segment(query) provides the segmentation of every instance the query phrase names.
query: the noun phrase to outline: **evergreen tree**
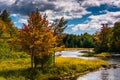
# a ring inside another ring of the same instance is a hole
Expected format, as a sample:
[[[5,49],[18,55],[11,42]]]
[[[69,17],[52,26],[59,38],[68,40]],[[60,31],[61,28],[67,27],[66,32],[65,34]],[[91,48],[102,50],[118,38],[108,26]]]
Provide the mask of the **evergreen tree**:
[[[0,16],[0,18],[6,25],[6,27],[4,31],[3,36],[2,36],[5,41],[6,39],[6,41],[9,45],[11,49],[12,52],[13,50],[14,49],[15,51],[14,47],[15,49],[15,44],[16,40],[15,40],[18,33],[18,30],[14,25],[11,19],[10,17],[9,19],[9,12],[8,14],[7,10],[3,10]],[[13,42],[14,42],[14,43],[13,44]]]
[[[66,34],[63,40],[63,44],[65,44],[65,47],[70,48],[79,48],[77,47],[82,48],[80,47],[87,48],[91,48],[95,47],[95,41],[93,35],[87,34],[89,33],[85,33],[80,35]]]
[[[11,21],[11,19],[9,17],[9,12],[8,14],[7,10],[3,10],[3,11],[0,16],[1,20],[7,23],[10,23]]]

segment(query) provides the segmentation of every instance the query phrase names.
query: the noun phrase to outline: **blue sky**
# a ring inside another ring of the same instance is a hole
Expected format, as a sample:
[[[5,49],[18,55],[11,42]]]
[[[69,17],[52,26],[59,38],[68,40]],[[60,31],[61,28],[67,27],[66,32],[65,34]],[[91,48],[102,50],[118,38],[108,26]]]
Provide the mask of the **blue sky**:
[[[45,12],[48,16],[49,21],[52,22],[56,19],[58,19],[63,16],[64,16],[65,20],[67,20],[68,21],[67,26],[69,26],[65,29],[65,33],[74,34],[81,34],[87,32],[91,34],[94,34],[95,32],[100,30],[102,22],[103,23],[108,23],[109,27],[112,27],[115,22],[120,21],[120,0],[0,0],[0,10],[7,9],[10,14],[10,16],[12,19],[15,25],[16,26],[20,28],[21,28],[23,23],[27,23],[28,14],[33,11],[37,8],[38,8],[41,14],[45,14]]]

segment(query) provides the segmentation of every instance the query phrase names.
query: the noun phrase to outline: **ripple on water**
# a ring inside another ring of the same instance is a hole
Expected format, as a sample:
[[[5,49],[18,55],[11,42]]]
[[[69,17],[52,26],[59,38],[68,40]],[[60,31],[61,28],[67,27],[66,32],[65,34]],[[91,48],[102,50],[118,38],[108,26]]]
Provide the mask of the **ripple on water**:
[[[104,70],[104,69],[98,71],[92,72],[82,76],[78,77],[78,79],[76,80],[120,80],[120,68],[115,69],[111,68],[111,69]]]

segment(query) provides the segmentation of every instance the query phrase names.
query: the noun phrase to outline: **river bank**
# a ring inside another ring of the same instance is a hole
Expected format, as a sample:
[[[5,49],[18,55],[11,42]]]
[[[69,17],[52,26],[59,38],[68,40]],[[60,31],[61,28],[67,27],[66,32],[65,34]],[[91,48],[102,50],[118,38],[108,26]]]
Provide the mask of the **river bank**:
[[[70,58],[60,57],[56,57],[56,65],[54,66],[44,68],[43,70],[39,69],[35,70],[34,74],[30,69],[30,59],[28,56],[27,58],[11,59],[1,60],[0,63],[1,67],[0,65],[0,79],[7,80],[22,80],[31,79],[31,77],[35,79],[33,80],[54,80],[58,78],[62,80],[68,79],[77,78],[75,77],[89,72],[90,72],[99,68],[103,65],[109,65],[108,63],[102,60],[88,60],[77,58]]]
[[[70,50],[93,50],[95,48],[63,48],[62,51],[68,50],[72,51]]]
[[[56,60],[56,67],[58,67],[58,66],[62,68],[62,70],[58,69],[62,72],[63,70],[64,73],[58,75],[60,76],[55,76],[54,78],[54,76],[50,78],[50,79],[54,80],[58,78],[58,80],[65,80],[68,79],[66,80],[70,79],[68,80],[73,79],[75,79],[77,76],[82,75],[87,73],[98,69],[104,65],[104,66],[108,66],[109,64],[106,62],[102,60],[97,60],[99,59],[95,60],[88,60],[76,58],[69,58],[61,57],[57,57]]]

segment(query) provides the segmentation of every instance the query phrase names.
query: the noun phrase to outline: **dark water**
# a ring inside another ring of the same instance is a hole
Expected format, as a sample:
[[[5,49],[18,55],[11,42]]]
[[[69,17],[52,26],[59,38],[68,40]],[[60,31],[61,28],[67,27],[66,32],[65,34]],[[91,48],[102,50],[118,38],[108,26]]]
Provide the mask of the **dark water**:
[[[117,68],[113,69],[115,68],[111,68],[109,69],[101,69],[97,71],[88,73],[88,74],[81,76],[78,77],[77,80],[120,80],[120,68]],[[80,55],[85,54],[83,52],[88,50],[70,50],[72,51],[68,51],[56,52],[56,55],[61,54],[61,57],[73,57],[87,59],[97,59],[94,57],[83,57]],[[110,58],[104,58],[103,60],[110,62],[111,64],[115,64],[120,65],[120,57],[114,57]]]

